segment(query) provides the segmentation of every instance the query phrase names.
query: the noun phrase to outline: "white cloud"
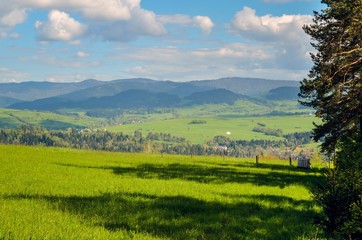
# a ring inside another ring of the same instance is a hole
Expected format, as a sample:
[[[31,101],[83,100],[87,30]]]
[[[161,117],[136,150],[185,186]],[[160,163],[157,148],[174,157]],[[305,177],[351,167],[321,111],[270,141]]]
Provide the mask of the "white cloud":
[[[119,69],[130,77],[145,77],[162,80],[188,81],[198,79],[214,79],[229,76],[256,77],[272,79],[299,80],[303,79],[306,75],[311,66],[311,62],[305,55],[305,49],[295,49],[293,52],[288,49],[278,48],[274,45],[265,43],[261,44],[241,43],[229,43],[227,44],[222,44],[218,47],[192,49],[194,48],[160,47],[121,47],[115,50],[113,55],[105,57],[110,60],[108,61],[121,63]],[[124,71],[124,63],[127,63],[127,67]]]
[[[95,79],[103,81],[107,81],[121,78],[119,76],[111,75],[107,73],[94,73],[90,74],[78,73],[69,73],[67,74],[49,74],[45,76],[45,80],[47,81],[54,82],[79,82],[88,79]]]
[[[244,38],[264,45],[273,50],[274,61],[273,62],[274,66],[280,69],[289,69],[294,70],[309,69],[311,65],[311,61],[307,53],[311,51],[310,40],[309,36],[303,31],[302,27],[307,24],[311,24],[313,16],[307,15],[293,15],[271,16],[272,15],[257,16],[255,10],[245,6],[242,10],[236,13],[231,23],[231,32],[239,35]]]
[[[35,25],[39,32],[38,38],[44,42],[58,40],[69,41],[82,36],[85,31],[85,26],[75,19],[70,17],[68,13],[76,13],[84,19],[92,30],[93,35],[106,39],[110,38],[114,40],[134,39],[140,35],[160,36],[166,33],[166,31],[158,20],[153,12],[142,9],[140,5],[141,0],[96,0],[92,1],[86,0],[14,0],[10,1],[0,1],[0,27],[5,24],[12,27],[24,21],[26,16],[26,8],[28,11],[40,9],[49,10],[49,19],[46,23],[38,21]],[[116,34],[107,34],[106,31],[98,30],[105,27],[111,31],[115,31]],[[10,29],[5,30],[0,28],[1,35],[5,35]],[[126,37],[129,33],[132,37]],[[98,34],[105,34],[100,36]],[[121,37],[117,33],[122,35]]]
[[[0,18],[0,25],[2,25],[8,27],[12,27],[16,26],[16,25],[24,22],[27,16],[26,10],[24,9],[18,10],[20,9],[14,9],[14,10],[5,15]]]
[[[0,38],[5,38],[16,39],[20,38],[20,34],[16,33],[9,33],[6,31],[0,29]]]
[[[65,41],[70,41],[80,37],[86,32],[87,27],[69,16],[69,14],[56,10],[54,10],[49,13],[47,22],[36,21],[35,26],[38,31],[38,36],[40,40],[51,41],[58,41],[56,40]]]
[[[18,0],[21,4],[27,6],[31,8],[39,8],[48,10],[53,9],[59,9],[63,11],[74,11],[78,12],[88,19],[97,20],[115,21],[116,20],[126,20],[130,18],[130,11],[132,8],[139,7],[141,1],[137,0],[96,0],[92,1],[86,0],[76,0],[78,1],[70,0]]]
[[[15,9],[11,10],[13,11],[5,12],[0,9],[0,38],[11,38],[16,39],[20,37],[21,36],[17,33],[10,33],[10,30],[18,24],[23,23],[26,19],[27,15],[27,11],[24,9]]]
[[[133,77],[150,77],[155,79],[185,81],[190,80],[210,78],[216,78],[228,76],[250,76],[246,73],[253,69],[273,65],[274,58],[273,54],[258,46],[247,45],[238,43],[226,45],[215,49],[181,49],[173,47],[149,47],[120,49],[118,54],[108,57],[118,62],[131,62],[136,64],[123,71]]]
[[[74,55],[78,58],[85,58],[89,56],[90,55],[86,52],[82,51],[79,51]]]
[[[203,33],[206,34],[210,34],[214,25],[214,24],[210,18],[206,16],[198,16],[191,18],[190,16],[181,14],[177,14],[173,15],[162,15],[158,16],[158,18],[162,23],[167,24],[175,24],[183,26],[192,27],[196,27],[200,28]]]
[[[309,15],[284,15],[279,17],[275,17],[270,15],[261,16],[257,16],[255,10],[248,7],[244,7],[242,11],[237,12],[233,19],[231,24],[231,28],[233,32],[239,34],[245,38],[256,40],[264,42],[289,42],[294,41],[299,42],[304,41],[308,41],[308,37],[304,32],[302,28],[303,25],[311,23],[313,17]]]
[[[109,21],[126,20],[130,18],[132,9],[140,7],[140,0],[92,0],[94,1],[86,0],[18,0],[12,0],[10,1],[0,1],[0,18],[14,11],[25,11],[22,9],[39,9],[48,10],[57,9],[61,11],[68,12],[77,12],[85,18],[91,20],[100,20]]]
[[[147,35],[158,36],[166,34],[167,31],[166,31],[161,22],[157,20],[155,13],[151,11],[146,10],[138,8],[135,8],[132,12],[132,16],[129,22],[130,27],[135,29],[139,32]]]
[[[25,21],[27,12],[34,11],[38,9],[46,10],[50,11],[48,22],[38,21],[35,25],[39,32],[39,40],[44,42],[58,40],[65,41],[69,41],[82,36],[85,30],[85,26],[79,22],[78,18],[73,18],[68,15],[79,16],[88,27],[91,36],[102,39],[114,41],[128,41],[136,39],[141,36],[165,36],[168,32],[163,24],[167,23],[171,23],[188,27],[196,27],[200,29],[203,34],[210,34],[214,25],[211,19],[206,16],[181,16],[185,20],[178,19],[179,15],[171,16],[157,16],[154,12],[141,8],[141,0],[76,0],[11,0],[11,1],[0,1],[0,26],[6,24],[8,29],[0,29],[2,35],[8,32],[10,28]]]
[[[210,34],[214,25],[212,21],[209,17],[205,16],[196,16],[195,18],[194,16],[194,21],[198,24],[204,34]]]
[[[122,42],[130,41],[136,39],[140,36],[162,36],[168,33],[167,32],[162,23],[158,20],[156,16],[153,12],[138,8],[134,8],[132,11],[131,18],[127,21],[118,21],[110,23],[103,23],[93,26],[92,33],[94,36],[102,38],[106,40],[115,41],[124,41]]]
[[[2,67],[0,67],[0,82],[20,82],[26,80],[30,75],[26,73],[20,72],[6,68]]]

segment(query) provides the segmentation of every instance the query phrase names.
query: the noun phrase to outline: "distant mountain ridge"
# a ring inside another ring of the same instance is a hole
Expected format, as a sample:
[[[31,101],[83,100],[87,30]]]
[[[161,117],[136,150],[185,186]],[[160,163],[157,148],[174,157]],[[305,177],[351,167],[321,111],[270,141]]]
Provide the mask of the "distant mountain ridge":
[[[191,83],[199,87],[219,88],[223,88],[231,91],[237,93],[253,97],[257,97],[264,96],[269,93],[270,90],[281,87],[299,87],[300,83],[298,81],[284,80],[274,80],[254,78],[247,78],[232,77],[228,78],[223,78],[215,80],[208,80],[192,81]]]
[[[5,97],[27,101],[43,98],[55,96],[68,93],[87,88],[103,84],[103,82],[98,80],[88,79],[90,80],[85,80],[81,82],[60,83],[54,82],[39,82],[31,81],[33,82],[10,83],[0,83],[0,96]]]
[[[222,89],[215,89],[207,91],[194,93],[185,97],[181,97],[177,95],[163,92],[153,92],[141,89],[130,89],[111,96],[93,97],[78,101],[74,101],[56,97],[46,99],[42,99],[29,102],[21,102],[11,105],[10,108],[18,109],[41,110],[52,111],[64,108],[93,109],[114,109],[150,108],[165,107],[176,107],[189,106],[203,104],[213,104],[222,103],[231,104],[240,99],[247,99],[249,97],[234,93],[228,90]]]
[[[148,107],[183,106],[188,105],[212,103],[224,103],[231,104],[240,98],[251,100],[256,97],[278,99],[280,93],[284,96],[288,95],[288,88],[293,89],[293,94],[299,86],[299,82],[290,81],[244,78],[235,78],[225,78],[214,80],[208,80],[185,82],[159,81],[145,78],[125,79],[121,79],[110,81],[86,80],[81,82],[65,83],[38,82],[10,83],[0,83],[0,97],[9,100],[3,102],[3,106],[11,108],[22,109],[51,110],[65,108],[85,108],[89,109],[100,108],[115,108]],[[26,100],[21,102],[19,99]]]
[[[277,88],[270,90],[266,96],[267,99],[272,100],[296,100],[298,99],[299,87],[280,87],[278,88]]]

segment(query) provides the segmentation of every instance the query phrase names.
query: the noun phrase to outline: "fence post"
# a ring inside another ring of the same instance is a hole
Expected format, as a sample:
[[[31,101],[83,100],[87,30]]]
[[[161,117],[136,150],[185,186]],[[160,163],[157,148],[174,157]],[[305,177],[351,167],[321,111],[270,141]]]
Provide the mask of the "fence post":
[[[292,157],[290,155],[289,160],[290,166],[292,166]]]
[[[260,164],[259,163],[259,155],[256,155],[256,165]]]

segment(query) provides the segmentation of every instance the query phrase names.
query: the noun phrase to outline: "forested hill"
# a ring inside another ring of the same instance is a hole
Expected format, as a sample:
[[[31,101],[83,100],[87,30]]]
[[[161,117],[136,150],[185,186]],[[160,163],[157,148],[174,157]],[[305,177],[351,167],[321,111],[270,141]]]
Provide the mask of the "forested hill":
[[[126,79],[107,81],[88,80],[76,83],[27,82],[21,83],[12,83],[0,84],[0,91],[1,107],[7,107],[17,109],[47,110],[51,111],[63,108],[79,108],[83,109],[106,108],[127,108],[150,107],[167,107],[192,105],[210,103],[223,103],[232,104],[239,99],[243,99],[254,101],[252,98],[268,98],[273,100],[284,99],[297,99],[297,95],[299,82],[295,81],[288,81],[246,78],[226,78],[214,80],[207,80],[186,82],[156,81],[151,79],[139,78],[134,79]]]
[[[199,87],[219,88],[223,88],[231,91],[237,93],[253,97],[259,97],[268,94],[270,90],[277,88],[284,87],[299,87],[300,83],[298,81],[276,80],[263,79],[253,78],[244,78],[232,77],[230,78],[225,78],[214,80],[193,81],[192,84]]]
[[[231,104],[240,99],[251,99],[251,98],[223,89],[215,89],[208,91],[194,93],[183,98],[176,95],[163,92],[153,92],[145,90],[127,90],[112,96],[93,97],[79,101],[73,101],[59,97],[55,97],[28,102],[21,102],[11,105],[10,108],[19,109],[42,110],[46,110],[51,111],[66,108],[89,109],[122,109],[145,108],[170,107],[176,107],[189,106],[201,104],[207,104],[222,103]]]
[[[26,101],[55,96],[72,92],[103,84],[103,81],[91,80],[86,80],[81,82],[60,83],[52,82],[34,82],[36,81],[31,82],[11,83],[0,83],[0,97],[7,97],[20,100]]]

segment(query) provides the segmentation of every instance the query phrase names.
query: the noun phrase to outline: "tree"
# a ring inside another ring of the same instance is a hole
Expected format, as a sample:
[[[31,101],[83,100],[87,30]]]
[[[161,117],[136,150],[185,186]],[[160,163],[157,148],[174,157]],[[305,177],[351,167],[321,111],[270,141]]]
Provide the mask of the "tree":
[[[332,152],[335,148],[338,141],[342,141],[353,133],[358,133],[359,142],[362,142],[362,136],[361,132],[362,126],[362,47],[362,0],[321,0],[328,7],[320,12],[322,13],[314,12],[313,24],[304,27],[305,32],[312,37],[312,46],[316,49],[316,53],[311,54],[314,65],[309,74],[309,79],[304,79],[301,83],[300,92],[301,102],[303,105],[313,107],[316,111],[316,115],[322,119],[321,125],[316,125],[313,134],[314,140],[318,140],[323,139],[322,149],[328,152]]]
[[[316,116],[322,118],[322,123],[314,126],[313,135],[314,141],[323,140],[322,149],[326,153],[336,152],[335,168],[328,170],[325,178],[325,182],[320,184],[317,188],[313,190],[314,198],[323,210],[319,223],[328,237],[335,239],[362,239],[362,130],[362,0],[321,0],[327,7],[319,13],[314,13],[313,24],[304,27],[305,32],[312,37],[312,45],[317,51],[311,55],[314,64],[309,74],[309,79],[304,79],[301,83],[300,92],[301,104],[312,107],[316,110]]]
[[[340,144],[339,148],[342,149],[336,154],[339,160],[337,166],[326,171],[324,181],[321,183],[313,190],[314,198],[318,204],[322,207],[323,211],[321,215],[316,218],[318,225],[322,227],[327,236],[336,239],[362,239],[362,145],[350,138],[350,139]]]

